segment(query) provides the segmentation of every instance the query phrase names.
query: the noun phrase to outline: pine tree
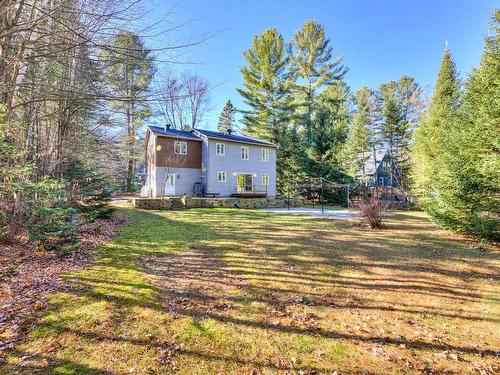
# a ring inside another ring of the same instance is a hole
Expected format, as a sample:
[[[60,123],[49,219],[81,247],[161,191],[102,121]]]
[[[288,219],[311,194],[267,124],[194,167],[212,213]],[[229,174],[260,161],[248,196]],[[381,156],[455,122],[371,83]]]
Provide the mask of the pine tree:
[[[277,135],[276,142],[279,146],[277,150],[277,162],[276,166],[277,174],[277,187],[278,193],[286,196],[289,194],[294,195],[294,191],[293,186],[304,182],[306,175],[303,168],[303,161],[306,157],[301,137],[296,127],[291,126],[289,127],[282,127]]]
[[[443,148],[446,144],[450,131],[458,124],[458,111],[460,106],[461,84],[453,59],[447,47],[444,52],[433,95],[427,110],[421,120],[419,128],[415,131],[415,144],[413,150],[413,169],[414,191],[419,198],[421,205],[426,206],[432,203],[433,199],[439,195],[437,188],[439,179],[443,177]]]
[[[324,27],[315,21],[311,20],[305,22],[302,28],[295,34],[291,43],[290,66],[291,73],[294,77],[294,82],[293,87],[296,94],[297,106],[302,109],[301,117],[306,133],[306,138],[309,144],[312,137],[312,126],[314,107],[317,93],[324,87],[343,77],[347,70],[341,63],[342,58],[333,59],[332,50],[329,39],[325,35]]]
[[[500,110],[500,9],[493,14],[491,37],[486,38],[484,51],[478,68],[473,70],[466,83],[459,125],[453,126],[446,131],[448,135],[440,148],[443,173],[443,177],[434,182],[436,194],[429,206],[429,212],[442,226],[481,237],[500,239],[499,205],[500,187],[500,146],[499,142]]]
[[[236,110],[236,108],[235,108],[230,100],[228,100],[225,104],[221,113],[220,114],[217,127],[218,131],[224,133],[231,129],[231,131],[234,127],[234,118]]]
[[[244,88],[236,90],[242,95],[245,103],[249,106],[249,110],[245,111],[242,120],[245,132],[270,141],[277,141],[277,134],[281,131],[280,127],[287,126],[290,102],[289,89],[289,80],[286,70],[288,58],[283,38],[275,28],[266,30],[261,34],[253,37],[253,47],[244,52],[244,56],[247,62],[247,66],[241,68]]]
[[[339,80],[334,82],[318,95],[318,99],[313,114],[312,124],[311,141],[307,152],[308,158],[304,167],[309,175],[324,177],[330,179],[338,179],[342,176],[341,169],[341,150],[346,140],[350,115],[350,108],[351,94],[349,88],[344,82]]]
[[[135,188],[135,169],[138,158],[141,153],[136,131],[142,126],[144,120],[152,114],[145,97],[153,76],[153,62],[150,53],[138,35],[128,31],[120,31],[113,40],[113,48],[104,53],[104,57],[110,64],[104,75],[112,97],[120,98],[110,103],[111,108],[119,117],[117,123],[124,128],[125,132],[123,145],[126,163],[126,192],[133,192]]]
[[[409,147],[413,132],[420,114],[420,88],[413,78],[407,76],[403,76],[397,81],[391,81],[381,84],[376,94],[377,113],[375,125],[377,143],[381,147],[387,148],[391,162],[389,164],[389,186],[394,186],[396,177],[399,176],[398,183],[399,187],[408,190]],[[396,165],[398,168],[397,174],[395,169]]]
[[[367,87],[364,86],[357,90],[354,97],[355,111],[352,117],[345,146],[342,153],[343,158],[345,161],[345,167],[348,173],[353,177],[357,169],[363,169],[366,161],[370,155],[373,142],[373,135],[370,127],[373,122],[374,113],[373,92]]]

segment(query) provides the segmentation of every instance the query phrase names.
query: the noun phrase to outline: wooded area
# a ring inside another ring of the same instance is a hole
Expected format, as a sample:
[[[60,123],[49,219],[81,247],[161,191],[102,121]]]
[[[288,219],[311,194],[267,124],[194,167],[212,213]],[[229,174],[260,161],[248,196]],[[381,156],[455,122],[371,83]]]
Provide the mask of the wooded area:
[[[244,87],[238,90],[250,109],[243,111],[244,131],[278,143],[278,188],[284,194],[288,186],[303,182],[308,177],[321,177],[340,182],[354,182],[356,170],[362,169],[365,162],[378,149],[387,149],[390,160],[389,167],[390,187],[396,183],[399,189],[416,197],[420,207],[424,207],[441,226],[478,236],[498,238],[499,228],[500,160],[499,156],[500,124],[500,38],[499,34],[500,14],[498,10],[493,13],[490,37],[486,37],[484,53],[479,67],[473,70],[464,84],[458,76],[448,47],[446,46],[434,93],[429,103],[415,79],[407,75],[381,84],[376,88],[361,87],[353,94],[343,78],[349,69],[342,65],[342,58],[334,58],[332,45],[322,26],[314,21],[307,21],[288,44],[276,29],[269,29],[254,37],[252,47],[245,52],[246,66],[242,68]],[[358,186],[362,187],[363,182],[358,180]]]
[[[145,41],[153,35],[168,40],[169,34],[180,27],[167,23],[171,10],[148,26],[141,21],[150,9],[142,9],[142,1],[58,0],[8,0],[0,3],[0,198],[0,236],[11,238],[28,229],[29,237],[43,246],[53,242],[74,243],[73,220],[91,220],[111,213],[105,202],[113,190],[133,192],[139,188],[135,170],[144,157],[140,133],[146,119],[157,113],[164,114],[165,120],[181,127],[194,127],[203,112],[208,95],[208,84],[196,75],[185,73],[179,78],[170,74],[158,74],[158,65],[175,64],[180,51],[196,45],[209,38],[208,34],[176,44],[165,43],[157,48],[146,48]]]
[[[144,157],[141,132],[148,119],[155,117],[177,129],[189,129],[199,126],[210,107],[210,84],[196,73],[174,69],[180,51],[197,45],[213,35],[209,34],[180,43],[151,48],[147,41],[152,37],[168,40],[169,33],[179,27],[163,22],[170,17],[167,13],[151,26],[140,22],[144,13],[140,1],[86,0],[4,0],[0,7],[0,236],[11,239],[23,232],[42,247],[75,246],[74,222],[108,216],[111,211],[106,204],[112,191],[135,192],[139,187],[135,170]],[[315,21],[306,21],[287,43],[277,29],[268,29],[253,38],[253,44],[244,54],[247,64],[241,68],[244,86],[237,90],[248,107],[236,109],[228,100],[219,122],[219,129],[235,128],[234,113],[241,113],[242,132],[278,143],[278,191],[284,195],[289,186],[302,182],[308,177],[321,177],[341,183],[354,182],[354,173],[364,161],[359,155],[368,155],[378,148],[388,148],[391,160],[397,161],[399,187],[421,198],[420,202],[441,225],[485,237],[498,236],[499,160],[498,156],[499,94],[499,14],[497,10],[480,65],[462,85],[447,48],[434,93],[427,109],[425,96],[415,78],[404,76],[381,84],[376,88],[361,87],[354,94],[344,80],[349,68],[335,54],[324,27]]]

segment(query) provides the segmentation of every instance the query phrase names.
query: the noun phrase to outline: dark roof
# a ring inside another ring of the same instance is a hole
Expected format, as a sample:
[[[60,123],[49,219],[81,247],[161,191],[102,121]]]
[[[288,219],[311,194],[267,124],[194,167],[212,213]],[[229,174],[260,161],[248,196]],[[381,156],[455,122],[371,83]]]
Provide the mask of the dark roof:
[[[153,126],[149,126],[149,129],[154,133],[160,135],[168,136],[173,137],[177,137],[188,138],[194,140],[200,140],[200,138],[193,134],[189,131],[172,129],[168,129],[160,127]]]
[[[364,153],[358,153],[358,167],[355,173],[356,176],[375,175],[376,170],[384,158],[387,152],[387,149],[376,149],[375,152],[376,164],[375,166],[373,151],[368,151]],[[363,171],[363,163],[364,165],[364,174]]]
[[[214,138],[237,142],[255,144],[263,145],[271,147],[277,147],[276,145],[270,142],[255,138],[247,136],[235,134],[230,134],[218,132],[202,129],[195,129],[192,131],[196,131],[210,138]]]

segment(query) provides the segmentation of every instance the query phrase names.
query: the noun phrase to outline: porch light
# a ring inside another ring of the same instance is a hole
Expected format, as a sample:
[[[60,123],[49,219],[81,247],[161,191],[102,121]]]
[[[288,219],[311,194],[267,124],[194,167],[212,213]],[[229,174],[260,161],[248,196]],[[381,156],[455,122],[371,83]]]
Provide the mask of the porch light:
[[[253,177],[257,177],[257,174],[255,173],[254,172]]]
[[[237,173],[235,172],[233,172],[233,176],[237,176]]]

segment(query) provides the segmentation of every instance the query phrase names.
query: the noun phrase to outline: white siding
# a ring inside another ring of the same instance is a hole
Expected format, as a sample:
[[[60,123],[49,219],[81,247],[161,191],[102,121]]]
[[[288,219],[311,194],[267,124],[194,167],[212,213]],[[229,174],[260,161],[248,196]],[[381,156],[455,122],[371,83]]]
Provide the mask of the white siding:
[[[175,195],[193,195],[193,190],[195,182],[201,182],[201,169],[189,168],[175,168],[156,167],[156,190],[157,196],[162,196],[162,192],[164,191],[166,174],[167,173],[175,174]]]
[[[262,183],[262,174],[266,172],[269,176],[269,185],[267,186],[268,196],[276,196],[276,148],[232,142],[212,139],[208,139],[207,145],[205,146],[208,151],[207,160],[207,175],[205,183],[207,192],[218,193],[222,196],[229,196],[237,191],[237,176],[234,174],[243,173],[249,173],[254,175],[253,182],[257,189],[262,190],[266,188]],[[220,156],[216,155],[216,143],[225,143],[225,156]],[[249,147],[249,160],[242,160],[241,155],[241,146]],[[227,176],[226,182],[218,182],[217,175],[218,171],[225,171]],[[262,147],[269,149],[269,161],[262,161]],[[203,155],[206,151],[202,149]]]

